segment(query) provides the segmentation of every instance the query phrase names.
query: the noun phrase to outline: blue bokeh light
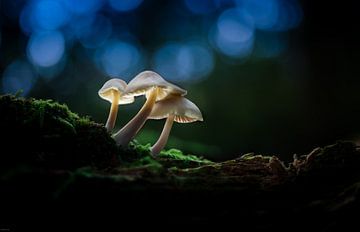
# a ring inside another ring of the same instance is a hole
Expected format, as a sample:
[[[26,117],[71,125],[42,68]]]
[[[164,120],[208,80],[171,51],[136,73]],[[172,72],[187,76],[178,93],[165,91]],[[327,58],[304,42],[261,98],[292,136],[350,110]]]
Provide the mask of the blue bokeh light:
[[[217,9],[218,4],[212,0],[184,0],[186,6],[192,13],[197,14],[207,14],[213,12]]]
[[[72,21],[70,24],[69,23],[65,29],[66,32],[68,37],[72,38],[72,37],[77,39],[79,38],[85,33],[90,30],[91,30],[91,25],[94,23],[96,15],[92,14],[87,14],[89,15],[84,15],[74,16]]]
[[[67,9],[73,13],[78,15],[87,14],[93,13],[98,11],[103,5],[104,1],[102,0],[61,0],[67,8]]]
[[[240,10],[245,12],[251,16],[257,29],[272,31],[284,31],[296,27],[301,22],[302,18],[302,13],[301,9],[297,0],[236,0],[237,5]]]
[[[101,15],[97,15],[97,17],[87,18],[89,20],[78,23],[81,25],[77,25],[78,30],[77,33],[79,39],[83,46],[87,48],[95,48],[102,45],[110,36],[112,32],[112,26],[111,21],[107,18]]]
[[[157,21],[159,25],[152,25],[155,35],[149,48],[150,54],[145,56],[143,50],[139,48],[137,40],[147,45],[140,29],[142,20],[136,12],[128,14],[122,13],[135,10],[143,4],[144,0],[28,0],[14,0],[19,2],[20,10],[14,12],[21,12],[19,19],[20,26],[24,33],[30,37],[27,46],[27,53],[29,60],[35,67],[38,74],[50,79],[59,74],[71,59],[67,59],[66,50],[69,54],[81,44],[82,56],[90,56],[95,63],[105,74],[114,76],[118,75],[125,76],[133,75],[148,63],[147,57],[152,57],[151,65],[160,72],[177,81],[197,81],[209,75],[215,64],[213,51],[226,56],[228,61],[239,61],[252,55],[263,58],[274,58],[282,54],[287,47],[286,36],[278,36],[299,25],[303,16],[298,0],[182,0],[178,11],[174,13],[167,11],[158,16],[168,19]],[[208,38],[213,50],[209,49],[207,44],[198,39],[208,33]],[[189,16],[190,13],[195,14],[201,21],[192,22],[193,16]],[[129,30],[133,33],[130,37],[124,36]],[[159,43],[164,45],[156,50]],[[172,44],[168,41],[179,41]],[[144,10],[149,5],[143,5]]]
[[[26,34],[30,34],[33,32],[44,30],[53,30],[58,29],[63,26],[67,24],[71,19],[71,15],[68,11],[64,6],[61,1],[45,0],[31,0],[33,1],[28,1],[22,10],[19,17],[19,23],[21,28]]]
[[[133,10],[139,7],[143,1],[144,0],[108,0],[109,4],[114,10],[122,12],[129,11]]]
[[[113,40],[106,43],[103,47],[99,48],[95,54],[95,58],[102,71],[109,76],[120,76],[126,80],[130,80],[136,73],[142,71],[143,67],[142,55],[139,49],[134,45],[130,43],[122,41],[117,40]]]
[[[63,5],[59,1],[47,0],[42,0],[35,2],[35,3],[33,7],[32,15],[34,22],[39,29],[52,30],[57,29],[65,24],[69,21],[70,17],[69,13]]]
[[[5,93],[10,93],[14,94],[21,90],[22,90],[24,95],[27,95],[32,88],[37,79],[37,75],[36,75],[32,66],[27,62],[21,59],[18,59],[11,63],[5,70],[3,74],[2,81],[2,91]]]
[[[186,44],[174,43],[170,43],[166,44],[158,50],[155,54],[153,58],[153,68],[167,79],[172,80],[178,82],[192,82],[200,80],[206,77],[210,74],[214,67],[214,59],[211,50],[199,42],[191,42]]]
[[[190,42],[181,47],[181,49],[177,57],[177,61],[180,67],[184,67],[182,74],[190,81],[197,81],[202,79],[208,76],[212,71],[214,67],[214,59],[213,54],[209,48],[203,44],[199,42]]]
[[[36,30],[36,26],[34,21],[34,17],[32,15],[33,9],[35,7],[31,4],[27,4],[22,10],[19,17],[19,23],[22,30],[25,34],[31,34],[32,31]]]
[[[27,50],[27,54],[32,63],[37,66],[44,67],[49,67],[55,65],[60,61],[64,54],[65,50],[65,42],[64,37],[61,32],[57,31],[49,31],[45,32],[36,33],[32,35],[28,44]]]
[[[258,29],[270,29],[277,23],[279,12],[279,1],[277,0],[238,0],[237,2],[239,5],[239,9],[243,10],[244,11],[251,16],[255,25]]]
[[[216,23],[215,28],[211,31],[209,36],[211,41],[218,50],[222,53],[228,56],[236,58],[243,58],[247,56],[251,53],[253,46],[255,34],[254,25],[250,17],[245,13],[236,8],[234,8],[225,11],[221,14]]]
[[[35,68],[38,75],[39,73],[40,78],[41,78],[46,81],[50,81],[57,77],[64,69],[67,61],[66,56],[63,56],[57,64],[52,66],[46,67],[36,66]]]
[[[154,55],[153,60],[153,69],[158,72],[166,78],[166,79],[178,81],[182,79],[179,68],[177,65],[177,58],[176,58],[181,48],[180,44],[176,43],[169,43],[165,45],[158,49]]]

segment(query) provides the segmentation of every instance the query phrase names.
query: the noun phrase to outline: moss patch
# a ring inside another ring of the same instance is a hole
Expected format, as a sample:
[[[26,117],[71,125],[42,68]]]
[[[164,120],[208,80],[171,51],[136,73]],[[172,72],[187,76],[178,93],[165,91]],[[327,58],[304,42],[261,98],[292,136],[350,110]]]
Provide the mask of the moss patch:
[[[183,168],[194,167],[198,167],[203,165],[212,164],[213,162],[198,156],[192,155],[187,155],[183,154],[183,152],[177,149],[168,149],[170,150],[163,151],[158,155],[157,159],[166,166],[169,167],[176,167]]]
[[[259,160],[263,159],[269,161],[271,158],[271,156],[256,155],[253,153],[247,153],[249,154],[245,154],[240,157],[240,159],[246,160],[261,159]]]
[[[11,95],[0,96],[0,122],[1,138],[3,146],[3,151],[0,157],[0,164],[8,167],[18,162],[28,163],[50,167],[69,169],[90,165],[102,168],[108,167],[115,163],[115,159],[118,149],[110,136],[102,125],[96,123],[85,117],[80,117],[76,114],[71,112],[66,105],[57,103],[51,100],[41,100],[17,98]]]
[[[0,96],[0,118],[1,142],[3,145],[3,151],[8,151],[0,155],[0,166],[11,167],[20,163],[37,165],[50,168],[67,169],[71,170],[86,166],[94,167],[102,169],[120,165],[127,168],[144,167],[160,173],[163,167],[189,167],[198,166],[209,163],[210,161],[191,155],[184,155],[181,151],[174,149],[162,152],[158,158],[153,158],[150,153],[150,144],[142,145],[135,140],[130,143],[129,147],[124,148],[122,147],[118,148],[113,140],[102,124],[95,123],[87,117],[81,117],[70,111],[68,107],[64,104],[60,104],[51,100],[43,100],[19,98],[12,95]]]

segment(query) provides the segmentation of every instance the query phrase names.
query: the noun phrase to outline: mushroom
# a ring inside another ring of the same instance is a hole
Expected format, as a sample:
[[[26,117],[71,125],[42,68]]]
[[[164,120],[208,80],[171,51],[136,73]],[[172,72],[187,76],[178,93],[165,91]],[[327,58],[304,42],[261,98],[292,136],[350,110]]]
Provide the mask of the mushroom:
[[[151,153],[155,156],[160,153],[163,148],[164,148],[166,144],[174,121],[180,123],[189,123],[197,121],[203,121],[202,115],[198,107],[194,103],[187,99],[183,97],[179,96],[171,96],[161,101],[157,102],[154,106],[152,111],[148,118],[151,119],[160,119],[167,118],[164,126],[160,136],[156,143],[151,147]]]
[[[143,106],[137,114],[120,130],[116,133],[113,137],[117,144],[121,146],[126,146],[135,136],[145,123],[152,110],[153,107],[156,101],[159,101],[171,94],[176,95],[183,96],[187,94],[187,91],[175,85],[170,83],[163,79],[160,75],[155,72],[151,71],[143,71],[130,81],[127,86],[125,95],[123,96],[133,97],[142,95],[146,95],[147,100]]]
[[[125,104],[129,104],[133,102],[134,102],[134,97],[130,96],[124,96],[123,94],[127,85],[125,81],[124,81],[120,79],[114,78],[107,81],[98,92],[99,96],[104,99],[110,102],[111,106],[108,118],[105,126],[108,132],[110,132],[114,127],[116,120],[118,109],[118,105]]]

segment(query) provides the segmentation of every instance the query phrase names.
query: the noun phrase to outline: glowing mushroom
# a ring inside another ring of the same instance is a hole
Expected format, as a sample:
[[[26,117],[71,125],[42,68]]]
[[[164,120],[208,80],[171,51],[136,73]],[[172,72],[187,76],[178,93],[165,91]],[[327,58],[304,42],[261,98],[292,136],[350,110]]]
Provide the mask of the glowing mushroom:
[[[197,121],[203,121],[202,115],[198,107],[194,103],[187,99],[183,97],[179,96],[171,96],[161,101],[157,102],[154,106],[152,111],[148,118],[151,119],[160,119],[167,118],[161,134],[159,138],[155,144],[151,147],[151,151],[153,155],[159,154],[166,144],[174,121],[180,123],[189,123]]]
[[[105,126],[108,132],[109,131],[110,132],[114,127],[116,120],[118,109],[118,105],[125,104],[129,104],[133,102],[134,102],[134,97],[130,96],[124,96],[123,94],[127,86],[126,82],[120,79],[114,78],[107,81],[98,92],[99,96],[104,99],[110,102],[111,106],[108,118]]]
[[[131,97],[143,95],[146,95],[147,100],[141,109],[132,120],[131,120],[120,130],[116,133],[113,137],[117,144],[121,146],[127,146],[128,144],[135,136],[145,123],[149,116],[156,101],[162,100],[170,94],[182,96],[186,95],[187,91],[175,85],[170,83],[163,79],[160,75],[155,72],[151,71],[144,71],[139,74],[133,79],[129,82],[126,91],[125,96]]]

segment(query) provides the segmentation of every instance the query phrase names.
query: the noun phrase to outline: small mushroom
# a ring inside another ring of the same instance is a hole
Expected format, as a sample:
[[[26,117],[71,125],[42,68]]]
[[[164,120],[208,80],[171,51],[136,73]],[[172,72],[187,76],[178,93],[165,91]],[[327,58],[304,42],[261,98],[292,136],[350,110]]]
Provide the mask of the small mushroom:
[[[164,148],[166,144],[174,121],[180,123],[189,123],[197,121],[203,121],[202,115],[198,107],[194,103],[187,99],[183,97],[179,96],[169,96],[169,97],[161,101],[156,102],[151,113],[148,118],[151,119],[160,119],[167,118],[161,134],[159,138],[155,144],[151,148],[151,153],[155,156],[160,153],[163,148]]]
[[[134,97],[130,96],[124,96],[123,94],[127,85],[125,81],[124,81],[120,79],[114,78],[107,81],[98,92],[99,96],[104,99],[110,102],[111,106],[108,118],[105,126],[108,132],[110,132],[114,127],[116,120],[118,109],[118,105],[125,104],[129,104],[133,102],[134,102]]]
[[[176,95],[183,96],[187,94],[187,91],[175,85],[170,83],[163,79],[160,75],[155,72],[151,71],[143,71],[130,81],[127,86],[125,96],[132,97],[143,95],[146,95],[147,100],[143,106],[140,110],[122,129],[115,133],[113,137],[117,144],[121,146],[127,146],[129,142],[133,139],[145,123],[149,116],[156,101],[159,101],[171,94]]]

